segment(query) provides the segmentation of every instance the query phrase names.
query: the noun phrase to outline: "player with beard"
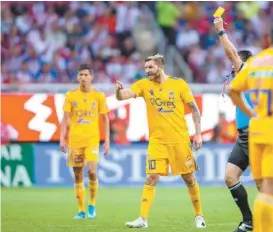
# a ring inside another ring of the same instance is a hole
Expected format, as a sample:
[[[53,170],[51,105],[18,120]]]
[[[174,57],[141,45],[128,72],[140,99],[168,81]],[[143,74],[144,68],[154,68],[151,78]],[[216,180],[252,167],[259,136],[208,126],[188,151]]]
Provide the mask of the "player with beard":
[[[159,180],[160,176],[168,176],[169,164],[172,171],[172,175],[180,175],[189,189],[188,190],[195,212],[195,220],[197,228],[205,228],[206,224],[202,212],[199,187],[194,175],[194,173],[198,168],[193,153],[189,133],[186,122],[184,118],[184,104],[187,104],[192,110],[193,120],[195,124],[196,133],[194,137],[194,146],[196,150],[202,147],[201,128],[201,118],[199,110],[192,93],[187,83],[182,79],[177,79],[165,74],[164,69],[164,60],[162,55],[149,56],[145,61],[145,70],[147,77],[140,80],[135,83],[129,88],[123,88],[122,83],[116,82],[116,95],[118,100],[125,100],[131,98],[141,97],[145,100],[146,104],[149,132],[149,143],[146,162],[146,180],[141,198],[140,217],[134,221],[125,223],[128,228],[144,228],[148,227],[147,220],[151,206],[155,196],[155,187]]]
[[[231,152],[226,166],[225,175],[225,181],[235,202],[240,210],[242,215],[242,220],[234,232],[244,232],[253,230],[252,221],[252,213],[249,206],[247,193],[240,179],[241,176],[246,169],[249,165],[248,136],[249,118],[240,108],[236,107],[236,123],[239,134],[238,138]],[[225,32],[223,24],[223,19],[220,17],[216,17],[214,21],[215,26],[221,43],[224,48],[226,54],[232,64],[232,71],[230,75],[231,79],[233,79],[237,73],[241,71],[244,67],[244,63],[251,57],[252,57],[252,53],[248,50],[244,50],[237,52],[235,48],[228,38]],[[252,105],[249,93],[244,93],[243,95],[244,99],[250,106]],[[259,183],[257,179],[257,186],[259,186]]]

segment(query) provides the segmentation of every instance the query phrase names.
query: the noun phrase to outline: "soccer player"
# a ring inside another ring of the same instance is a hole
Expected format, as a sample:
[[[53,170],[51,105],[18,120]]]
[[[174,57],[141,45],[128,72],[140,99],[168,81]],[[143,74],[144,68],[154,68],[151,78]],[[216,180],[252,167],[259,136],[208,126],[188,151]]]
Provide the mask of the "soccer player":
[[[230,154],[226,167],[225,176],[225,180],[226,184],[229,189],[234,200],[241,212],[243,220],[239,224],[234,232],[253,231],[252,220],[252,213],[249,206],[247,193],[245,189],[240,180],[240,177],[249,165],[248,144],[248,128],[250,119],[243,111],[236,107],[236,123],[239,134],[238,138]],[[233,66],[233,69],[230,75],[232,79],[243,67],[245,63],[252,55],[251,51],[245,50],[239,51],[238,54],[236,49],[229,39],[224,30],[223,21],[221,17],[217,17],[214,21],[215,26],[221,43],[224,48],[226,54]],[[244,98],[251,107],[251,103],[249,93],[243,93]]]
[[[74,188],[79,210],[74,219],[83,219],[86,217],[84,204],[85,196],[85,191],[83,178],[84,176],[84,168],[85,162],[87,163],[89,182],[88,186],[89,190],[88,218],[92,219],[96,217],[96,210],[95,208],[98,189],[97,170],[97,165],[99,158],[99,144],[100,140],[99,127],[99,115],[102,114],[105,124],[105,131],[104,154],[106,155],[109,150],[109,119],[107,114],[108,110],[104,94],[93,88],[91,84],[93,77],[91,68],[88,65],[84,64],[79,67],[77,77],[80,84],[79,88],[67,92],[63,108],[64,114],[61,124],[60,145],[62,152],[69,152],[68,159],[68,166],[73,167],[74,175],[75,179]],[[67,148],[66,139],[69,127],[69,143]]]
[[[254,232],[273,232],[273,43],[271,47],[262,51],[257,55],[249,59],[246,64],[244,69],[232,80],[229,92],[231,98],[236,105],[251,118],[249,126],[249,141],[250,163],[253,176],[255,180],[260,180],[261,182],[260,192],[257,197],[254,204],[254,211],[253,215],[254,221]],[[241,93],[246,91],[250,91],[250,97],[254,107],[253,109],[249,108],[241,97]],[[273,41],[273,28],[271,32]]]
[[[124,88],[120,82],[116,82],[116,95],[118,100],[123,100],[131,98],[142,97],[146,103],[149,131],[149,144],[147,153],[146,168],[147,175],[141,199],[140,217],[134,221],[126,223],[126,226],[132,228],[144,228],[148,227],[147,220],[151,206],[155,196],[155,187],[159,180],[159,177],[168,175],[168,167],[171,166],[172,174],[181,176],[188,187],[188,191],[195,211],[195,220],[197,228],[205,228],[206,224],[202,214],[200,194],[198,184],[194,176],[194,171],[198,168],[193,154],[188,130],[184,116],[184,104],[186,104],[191,108],[196,131],[194,141],[194,145],[197,150],[202,146],[201,129],[201,118],[199,110],[189,87],[185,81],[181,79],[175,79],[165,74],[164,69],[164,61],[163,56],[157,55],[148,57],[145,61],[145,70],[147,77],[140,80],[135,83],[129,88]]]

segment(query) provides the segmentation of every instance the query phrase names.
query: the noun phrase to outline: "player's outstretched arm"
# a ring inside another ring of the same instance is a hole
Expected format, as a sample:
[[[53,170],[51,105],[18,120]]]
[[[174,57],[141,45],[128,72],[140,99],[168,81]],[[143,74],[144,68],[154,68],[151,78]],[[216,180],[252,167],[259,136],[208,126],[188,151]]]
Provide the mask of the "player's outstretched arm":
[[[66,152],[67,150],[66,138],[67,136],[67,131],[69,124],[69,119],[70,121],[69,115],[70,113],[68,112],[64,112],[63,118],[61,122],[60,135],[60,147],[63,152]]]
[[[195,130],[196,132],[194,140],[195,145],[194,143],[196,149],[197,149],[201,148],[202,144],[201,129],[201,115],[198,107],[195,101],[192,101],[186,104],[191,108],[192,112],[192,116],[195,126]]]
[[[136,93],[131,89],[127,88],[123,88],[123,86],[121,82],[117,81],[116,84],[116,96],[117,100],[124,100],[132,98],[135,98],[136,97]]]
[[[214,20],[214,24],[216,29],[219,36],[220,41],[223,47],[224,47],[225,53],[231,62],[234,66],[236,72],[238,72],[240,69],[243,62],[242,61],[236,49],[232,43],[229,39],[225,32],[223,24],[223,19],[220,17],[216,17]]]

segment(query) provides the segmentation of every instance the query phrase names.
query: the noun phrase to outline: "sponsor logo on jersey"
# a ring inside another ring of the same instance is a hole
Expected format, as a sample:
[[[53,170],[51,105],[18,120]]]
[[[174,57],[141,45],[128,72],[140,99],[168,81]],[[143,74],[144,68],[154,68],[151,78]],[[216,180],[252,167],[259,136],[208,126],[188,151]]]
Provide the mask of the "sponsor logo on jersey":
[[[159,109],[158,107],[158,112],[161,113],[171,113],[174,111],[171,109],[165,109],[161,107]]]
[[[172,101],[167,100],[163,100],[159,98],[150,98],[151,104],[156,106],[163,107],[167,107],[171,109],[172,109],[176,108],[175,103]]]
[[[91,124],[91,121],[87,120],[82,119],[84,118],[79,118],[81,119],[78,119],[77,123],[80,124]]]

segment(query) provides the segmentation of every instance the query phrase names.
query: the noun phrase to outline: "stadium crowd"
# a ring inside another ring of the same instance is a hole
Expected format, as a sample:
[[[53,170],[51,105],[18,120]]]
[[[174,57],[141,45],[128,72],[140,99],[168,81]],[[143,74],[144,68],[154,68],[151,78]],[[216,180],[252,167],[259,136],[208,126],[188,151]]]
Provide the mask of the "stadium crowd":
[[[95,74],[95,83],[111,83],[118,79],[124,82],[132,82],[143,75],[143,63],[141,54],[138,50],[132,34],[133,25],[143,16],[139,4],[146,4],[153,12],[169,43],[176,46],[192,70],[195,82],[204,83],[222,83],[223,79],[218,77],[225,77],[230,66],[226,61],[224,52],[220,45],[214,28],[212,14],[221,2],[144,2],[140,3],[134,2],[1,2],[1,83],[57,82],[65,83],[76,81],[76,73],[79,63],[91,63]],[[228,34],[238,49],[248,48],[255,53],[262,48],[266,21],[273,20],[270,11],[273,7],[273,2],[225,2],[223,6],[226,10],[224,17],[227,24]]]

